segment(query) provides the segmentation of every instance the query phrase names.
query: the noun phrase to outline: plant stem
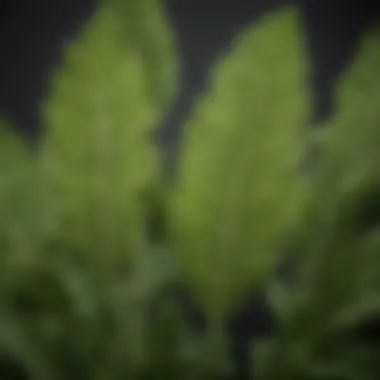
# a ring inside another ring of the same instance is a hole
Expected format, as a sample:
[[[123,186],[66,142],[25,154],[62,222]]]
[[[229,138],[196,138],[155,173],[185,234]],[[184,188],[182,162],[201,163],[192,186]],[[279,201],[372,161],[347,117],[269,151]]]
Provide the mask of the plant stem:
[[[210,318],[210,322],[208,328],[206,339],[206,346],[207,350],[206,355],[206,371],[208,375],[217,375],[225,371],[228,363],[227,348],[227,343],[224,319],[222,315],[215,315],[214,317]]]

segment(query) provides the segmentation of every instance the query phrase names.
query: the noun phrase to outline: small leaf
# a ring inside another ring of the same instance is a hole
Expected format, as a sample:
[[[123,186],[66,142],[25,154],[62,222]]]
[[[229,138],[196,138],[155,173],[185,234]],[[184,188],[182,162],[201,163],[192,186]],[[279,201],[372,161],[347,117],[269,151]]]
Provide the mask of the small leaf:
[[[282,327],[292,321],[294,315],[304,302],[307,295],[307,293],[297,287],[299,285],[293,286],[288,284],[284,282],[277,280],[273,280],[269,282],[267,289],[267,294],[269,302],[274,311],[280,325]]]
[[[378,28],[374,27],[363,35],[356,57],[341,77],[335,92],[337,106],[334,114],[326,127],[324,151],[315,174],[315,180],[312,181],[314,192],[310,222],[305,219],[305,227],[314,238],[316,244],[311,243],[309,234],[305,239],[306,243],[315,250],[327,241],[327,237],[336,234],[347,233],[347,227],[351,227],[352,219],[357,216],[348,213],[357,206],[358,194],[363,196],[365,191],[374,186],[378,188],[380,181],[378,168],[379,160],[378,148],[380,141],[380,133],[378,127],[378,123],[380,112],[380,83],[378,74],[380,65],[379,40],[380,36]]]

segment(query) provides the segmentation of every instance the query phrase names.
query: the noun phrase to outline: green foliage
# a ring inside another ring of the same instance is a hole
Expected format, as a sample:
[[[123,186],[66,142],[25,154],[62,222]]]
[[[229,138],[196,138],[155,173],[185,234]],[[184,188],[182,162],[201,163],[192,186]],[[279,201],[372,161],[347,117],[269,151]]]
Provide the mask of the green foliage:
[[[379,158],[378,153],[379,135],[378,124],[380,91],[379,68],[380,60],[379,45],[380,37],[378,29],[374,28],[365,35],[354,64],[344,75],[337,89],[337,110],[329,123],[325,138],[324,151],[312,181],[313,193],[305,209],[304,224],[299,246],[301,254],[298,262],[300,282],[295,287],[279,283],[273,284],[270,290],[270,296],[279,319],[279,338],[271,344],[265,344],[258,355],[266,355],[261,358],[262,372],[258,379],[336,379],[375,379],[380,375],[375,358],[379,355],[378,347],[367,344],[357,335],[357,330],[379,316],[380,309],[379,243],[379,217],[377,205],[379,194]],[[274,358],[279,365],[272,366]]]
[[[128,15],[121,11],[120,4],[104,2],[84,27],[77,39],[66,47],[62,66],[53,74],[51,91],[43,108],[45,131],[38,157],[29,156],[21,141],[14,138],[8,130],[2,129],[1,161],[3,180],[0,215],[3,219],[2,260],[18,263],[10,268],[3,266],[2,280],[2,325],[9,327],[0,357],[27,372],[25,376],[35,379],[64,379],[74,377],[85,379],[121,378],[136,375],[137,368],[144,369],[143,356],[149,354],[144,344],[151,338],[144,336],[150,325],[145,311],[166,280],[165,255],[149,246],[146,235],[147,197],[159,174],[158,159],[155,148],[151,142],[153,129],[169,103],[174,91],[176,61],[171,43],[171,35],[158,3],[137,0]],[[2,377],[14,376],[5,364]],[[172,323],[165,331],[177,331],[176,324]],[[151,22],[149,32],[142,29],[147,21]],[[46,210],[46,226],[39,223]],[[33,241],[42,236],[39,247]],[[126,23],[136,26],[126,30]],[[156,274],[158,262],[162,270]],[[154,52],[151,44],[158,45]],[[153,73],[151,64],[156,65]],[[148,260],[150,253],[155,257]]]
[[[3,120],[0,124],[0,260],[0,377],[40,380],[91,379],[204,379],[236,375],[227,356],[226,322],[230,315],[245,303],[248,292],[265,284],[279,324],[271,339],[255,345],[255,379],[270,380],[377,379],[380,375],[377,367],[378,345],[370,345],[359,332],[373,318],[378,319],[380,310],[378,258],[380,243],[377,219],[368,224],[366,209],[375,215],[379,193],[378,121],[380,92],[380,36],[375,28],[366,36],[356,61],[337,88],[337,109],[324,132],[317,137],[303,129],[309,124],[310,100],[306,78],[308,66],[297,11],[286,7],[263,18],[259,24],[244,31],[211,73],[209,86],[197,103],[185,128],[176,184],[169,184],[161,173],[159,153],[152,136],[176,92],[178,68],[174,39],[160,0],[103,0],[75,41],[66,46],[62,65],[52,76],[52,88],[43,106],[45,132],[36,157]],[[205,335],[196,337],[189,328],[176,299],[169,290],[179,280],[186,283],[209,320]],[[274,269],[288,245],[295,247],[296,282],[292,284],[274,278]],[[322,145],[323,151],[312,178],[306,180],[300,175],[302,159],[310,141]]]
[[[1,223],[0,238],[2,250],[0,255],[1,265],[17,265],[27,261],[30,255],[40,250],[46,234],[51,227],[52,221],[42,204],[43,200],[43,195],[40,188],[41,173],[27,148],[26,144],[13,132],[9,128],[8,123],[1,119],[0,124],[0,168],[1,172],[0,187],[0,213]]]
[[[165,110],[168,105],[177,91],[177,74],[179,70],[177,62],[174,58],[175,52],[175,40],[172,35],[169,22],[165,12],[163,2],[155,0],[132,1],[116,0],[104,0],[103,2],[113,8],[122,17],[123,38],[125,43],[138,51],[142,58],[142,65],[144,65],[144,73],[148,83],[148,95],[151,101],[157,106]]]

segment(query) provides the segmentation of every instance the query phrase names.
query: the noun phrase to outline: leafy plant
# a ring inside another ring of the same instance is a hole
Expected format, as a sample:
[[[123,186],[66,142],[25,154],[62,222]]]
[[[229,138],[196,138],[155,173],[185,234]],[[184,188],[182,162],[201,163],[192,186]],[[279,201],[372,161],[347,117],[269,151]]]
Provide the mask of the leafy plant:
[[[272,340],[255,345],[255,379],[373,379],[379,376],[375,365],[379,347],[369,345],[356,331],[361,322],[378,310],[377,226],[358,225],[364,200],[377,193],[377,121],[379,85],[375,77],[380,61],[377,30],[366,38],[362,53],[340,87],[338,110],[322,140],[324,151],[311,180],[301,177],[302,161],[312,134],[306,128],[310,122],[310,98],[307,83],[307,54],[297,11],[289,7],[274,12],[239,36],[211,73],[209,87],[201,95],[184,130],[176,183],[165,180],[153,132],[175,97],[179,71],[174,38],[159,0],[103,0],[76,40],[66,47],[63,64],[52,76],[51,90],[43,105],[44,131],[37,156],[3,122],[1,126],[0,239],[1,248],[0,373],[4,378],[41,379],[155,379],[159,378],[192,379],[237,376],[230,362],[226,325],[231,315],[245,303],[251,290],[268,282],[268,293],[279,323]],[[188,325],[178,300],[169,289],[184,281],[207,318],[206,334],[198,338]],[[295,246],[296,285],[277,280],[274,268],[282,258],[281,251],[289,245]],[[160,224],[160,231],[152,231],[152,219],[156,228]]]

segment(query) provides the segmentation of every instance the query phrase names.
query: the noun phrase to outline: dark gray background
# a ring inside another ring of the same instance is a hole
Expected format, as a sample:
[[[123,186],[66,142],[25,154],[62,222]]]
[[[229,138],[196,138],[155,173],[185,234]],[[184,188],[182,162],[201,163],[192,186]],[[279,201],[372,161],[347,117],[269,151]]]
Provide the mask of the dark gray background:
[[[15,121],[17,127],[32,134],[39,126],[38,104],[46,88],[49,72],[59,61],[62,43],[67,39],[73,37],[83,21],[88,17],[96,2],[92,0],[0,0],[0,112],[4,112]],[[168,142],[175,140],[178,123],[184,118],[194,96],[202,86],[205,74],[212,63],[228,45],[231,38],[247,24],[254,21],[261,15],[279,5],[290,3],[290,1],[278,0],[170,0],[166,1],[175,28],[178,33],[179,43],[185,67],[185,81],[182,93],[164,129],[164,139]],[[369,20],[373,17],[377,1],[373,0],[351,1],[337,0],[300,0],[299,5],[302,10],[308,33],[315,72],[313,81],[316,85],[316,111],[318,115],[327,114],[329,107],[329,92],[333,79],[349,58],[356,38]]]

